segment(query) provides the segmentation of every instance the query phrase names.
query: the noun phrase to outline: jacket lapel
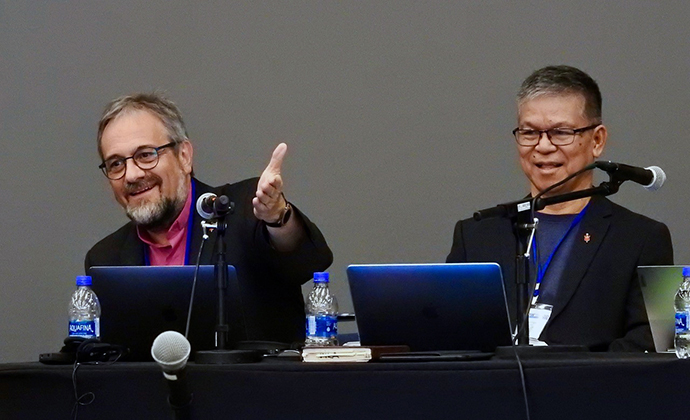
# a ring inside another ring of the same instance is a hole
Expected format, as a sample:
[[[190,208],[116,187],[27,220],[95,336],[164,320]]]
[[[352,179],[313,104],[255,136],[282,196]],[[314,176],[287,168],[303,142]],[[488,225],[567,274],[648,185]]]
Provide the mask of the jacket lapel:
[[[119,265],[126,265],[141,266],[145,265],[144,243],[138,238],[136,227],[133,223],[130,223],[131,227],[125,240],[118,252],[119,256]]]
[[[610,224],[611,204],[608,200],[600,196],[593,196],[586,212],[575,233],[575,242],[566,263],[567,272],[559,286],[550,322],[559,314],[568,303],[579,286],[607,233]]]

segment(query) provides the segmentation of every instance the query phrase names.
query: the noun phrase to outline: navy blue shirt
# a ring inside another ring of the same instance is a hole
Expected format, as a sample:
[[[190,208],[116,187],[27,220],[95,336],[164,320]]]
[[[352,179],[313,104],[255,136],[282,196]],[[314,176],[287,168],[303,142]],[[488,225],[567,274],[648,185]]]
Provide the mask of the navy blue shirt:
[[[536,236],[535,254],[538,265],[533,272],[538,273],[540,268],[547,267],[540,282],[538,302],[542,303],[553,304],[562,278],[567,267],[567,260],[575,240],[576,228],[570,229],[578,214],[557,215],[537,213],[539,221]]]

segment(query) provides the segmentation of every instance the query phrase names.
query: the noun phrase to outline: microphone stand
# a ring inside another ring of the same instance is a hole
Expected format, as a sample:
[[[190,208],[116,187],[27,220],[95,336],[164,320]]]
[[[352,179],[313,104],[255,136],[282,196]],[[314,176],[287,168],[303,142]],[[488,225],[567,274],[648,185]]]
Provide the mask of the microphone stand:
[[[529,324],[527,320],[530,307],[529,266],[529,259],[531,247],[537,225],[536,220],[532,217],[534,213],[550,205],[579,199],[596,195],[606,196],[614,194],[618,191],[620,186],[625,180],[613,174],[609,174],[610,179],[606,182],[602,182],[599,186],[577,191],[546,197],[541,197],[542,194],[587,170],[593,169],[594,165],[590,165],[573,174],[534,197],[498,205],[494,207],[475,212],[473,218],[478,221],[489,218],[502,217],[511,219],[516,231],[516,264],[515,268],[517,325],[518,329],[516,335],[519,346],[527,346],[529,342]]]
[[[529,325],[525,321],[530,308],[529,273],[529,260],[531,247],[537,226],[537,219],[533,219],[531,224],[529,218],[532,213],[528,211],[517,212],[513,220],[513,224],[516,230],[516,263],[515,267],[517,323],[518,329],[516,333],[518,340],[518,345],[529,345]]]
[[[234,212],[234,203],[230,202],[227,196],[221,195],[214,202],[214,214],[217,215],[215,223],[209,224],[202,220],[202,226],[205,230],[209,228],[215,228],[217,233],[215,246],[217,258],[214,267],[214,274],[216,282],[217,298],[217,317],[215,350],[196,351],[195,356],[195,364],[225,364],[253,362],[258,361],[256,352],[251,350],[228,350],[227,345],[229,328],[227,321],[225,305],[228,285],[228,264],[226,258],[226,247],[224,239],[227,227],[226,217]]]

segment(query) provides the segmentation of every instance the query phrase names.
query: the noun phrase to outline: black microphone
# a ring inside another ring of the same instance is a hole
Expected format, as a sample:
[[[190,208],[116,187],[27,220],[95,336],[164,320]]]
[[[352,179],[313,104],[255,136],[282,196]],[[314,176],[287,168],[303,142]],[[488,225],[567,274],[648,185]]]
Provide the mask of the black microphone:
[[[501,217],[511,218],[521,212],[531,210],[532,197],[529,197],[524,199],[507,203],[500,204],[494,207],[476,211],[473,215],[474,220],[479,221],[485,219]]]
[[[154,341],[151,350],[152,357],[160,365],[169,388],[169,393],[168,402],[178,415],[183,414],[185,419],[189,414],[189,407],[191,404],[193,395],[189,390],[186,379],[185,367],[191,351],[191,346],[188,340],[181,334],[175,331],[166,331],[158,335]]]
[[[218,196],[216,194],[208,192],[201,195],[196,202],[196,210],[201,217],[207,220],[212,220],[226,215],[234,211],[234,203],[230,201],[228,197],[224,195]]]
[[[662,187],[666,179],[666,174],[659,166],[652,166],[645,168],[638,167],[607,161],[596,161],[595,165],[620,181],[624,181],[629,180],[642,185],[646,190],[655,191]]]

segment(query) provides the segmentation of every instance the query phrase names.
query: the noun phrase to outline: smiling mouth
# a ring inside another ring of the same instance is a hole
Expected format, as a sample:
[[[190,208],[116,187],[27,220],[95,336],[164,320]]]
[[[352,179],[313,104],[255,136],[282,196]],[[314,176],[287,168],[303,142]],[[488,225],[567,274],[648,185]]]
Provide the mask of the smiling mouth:
[[[134,191],[130,191],[129,194],[130,198],[131,197],[137,196],[146,192],[149,191],[155,187],[155,184],[152,185],[143,187],[144,188],[140,188]]]
[[[560,168],[563,165],[559,163],[550,163],[544,162],[542,163],[535,163],[535,166],[540,169],[549,170]]]

